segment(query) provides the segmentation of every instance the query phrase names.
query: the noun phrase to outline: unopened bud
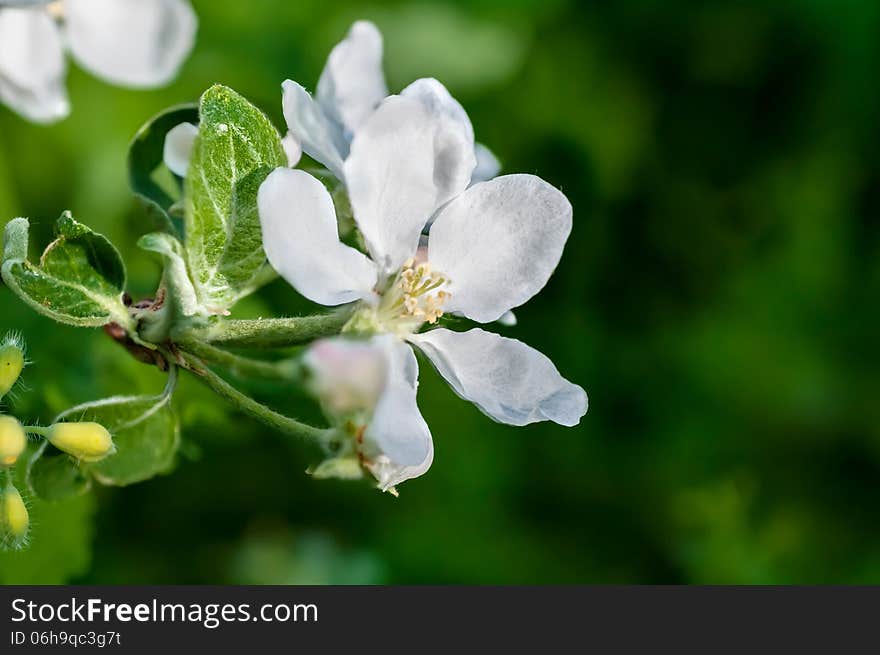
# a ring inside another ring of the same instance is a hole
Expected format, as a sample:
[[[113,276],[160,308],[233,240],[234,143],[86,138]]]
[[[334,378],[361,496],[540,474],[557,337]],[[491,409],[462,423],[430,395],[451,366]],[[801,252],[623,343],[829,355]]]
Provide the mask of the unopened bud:
[[[80,460],[87,462],[97,462],[114,453],[115,449],[111,436],[107,429],[99,423],[91,422],[62,422],[51,425],[45,432],[45,438],[57,448]]]
[[[15,334],[11,334],[6,337],[0,346],[0,398],[6,395],[13,387],[17,381],[25,365],[25,357],[23,344],[20,338]]]
[[[19,421],[13,416],[0,416],[0,467],[13,466],[26,448],[27,444],[27,438],[23,429]]]
[[[169,130],[165,137],[163,152],[163,159],[166,166],[171,172],[180,177],[185,177],[189,165],[198,131],[198,127],[188,122],[184,122]]]
[[[303,363],[310,374],[307,384],[310,390],[322,403],[326,412],[334,416],[344,416],[359,412],[372,412],[385,385],[387,374],[387,366],[382,349],[372,342],[336,338],[320,340],[311,346],[304,357]]]
[[[13,548],[21,547],[26,543],[29,525],[29,515],[23,499],[16,488],[10,485],[0,493],[0,543]]]

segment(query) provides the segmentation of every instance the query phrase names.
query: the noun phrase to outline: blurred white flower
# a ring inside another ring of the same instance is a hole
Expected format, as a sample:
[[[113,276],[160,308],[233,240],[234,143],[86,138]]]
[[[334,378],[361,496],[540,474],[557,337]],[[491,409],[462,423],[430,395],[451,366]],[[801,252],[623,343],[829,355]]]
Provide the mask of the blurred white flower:
[[[311,345],[303,359],[303,364],[309,374],[307,385],[311,393],[320,399],[326,414],[344,420],[350,417],[372,412],[385,385],[387,376],[386,356],[372,341],[341,339],[322,339]]]
[[[327,167],[340,180],[344,180],[343,162],[348,156],[352,140],[357,131],[372,114],[376,108],[389,94],[382,67],[383,41],[378,28],[370,21],[357,21],[352,26],[347,35],[331,52],[319,80],[314,98],[298,83],[288,80],[283,83],[283,109],[290,136],[298,142],[304,152]],[[476,143],[477,166],[473,169],[473,182],[488,180],[496,176],[500,170],[500,163],[487,147]],[[449,98],[459,109],[470,130],[470,121],[457,103]],[[419,96],[410,86],[400,94]],[[422,99],[430,102],[431,96]]]
[[[431,465],[433,458],[433,446],[430,430],[419,412],[416,402],[418,367],[413,351],[399,340],[388,334],[375,336],[367,340],[357,340],[340,337],[318,341],[311,346],[304,357],[304,364],[310,375],[308,387],[319,398],[329,419],[337,426],[344,437],[334,455],[310,472],[317,477],[357,478],[366,470],[375,478],[380,489],[394,493],[395,485],[424,473]]]
[[[461,333],[442,328],[419,332],[449,311],[482,323],[494,322],[536,294],[546,283],[558,263],[571,228],[572,206],[561,192],[534,175],[507,175],[469,186],[475,163],[473,133],[461,108],[437,81],[420,79],[399,96],[390,96],[357,128],[347,159],[341,164],[354,217],[370,256],[339,241],[333,200],[321,181],[301,170],[275,169],[259,189],[258,205],[266,254],[276,271],[305,297],[328,306],[361,301],[347,329],[366,334],[388,333],[419,348],[460,396],[475,403],[484,413],[498,421],[518,426],[548,419],[567,426],[576,425],[588,407],[584,389],[565,380],[547,357],[522,343],[477,328]],[[424,250],[418,249],[424,226],[434,217]]]
[[[172,79],[193,47],[197,20],[188,0],[56,0],[52,2],[36,0],[0,0],[0,101],[29,120],[44,123],[60,120],[69,114],[70,108],[65,85],[66,70],[65,49],[85,69],[110,83],[135,88],[148,88],[163,85]]]

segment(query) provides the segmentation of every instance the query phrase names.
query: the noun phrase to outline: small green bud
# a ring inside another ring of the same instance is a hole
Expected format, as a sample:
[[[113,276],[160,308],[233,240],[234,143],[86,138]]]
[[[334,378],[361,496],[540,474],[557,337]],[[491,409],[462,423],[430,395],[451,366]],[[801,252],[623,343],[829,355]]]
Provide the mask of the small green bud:
[[[29,525],[29,515],[23,499],[16,488],[10,485],[0,494],[0,543],[8,547],[19,548],[26,544]]]
[[[26,363],[24,349],[24,345],[20,337],[15,333],[7,335],[0,346],[0,398],[4,397],[13,387],[17,381]]]
[[[307,473],[318,479],[323,479],[334,478],[348,480],[354,480],[363,478],[363,470],[361,464],[356,456],[344,456],[325,460],[316,467],[308,469]]]
[[[57,448],[80,460],[87,462],[97,462],[114,453],[115,449],[111,435],[105,427],[96,422],[62,422],[51,425],[45,432],[45,438]]]
[[[27,446],[27,438],[23,429],[19,421],[15,417],[3,415],[0,418],[0,468],[11,466],[16,462]]]

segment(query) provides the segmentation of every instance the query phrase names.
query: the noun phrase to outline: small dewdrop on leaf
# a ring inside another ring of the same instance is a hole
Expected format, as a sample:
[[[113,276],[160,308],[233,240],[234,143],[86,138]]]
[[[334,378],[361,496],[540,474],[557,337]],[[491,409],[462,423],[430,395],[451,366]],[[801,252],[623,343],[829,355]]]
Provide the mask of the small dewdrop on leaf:
[[[99,462],[116,451],[109,431],[99,423],[91,422],[62,422],[51,425],[45,432],[45,438],[57,448],[83,462]]]
[[[0,399],[9,393],[18,380],[23,369],[27,363],[25,357],[24,344],[20,336],[16,333],[9,333],[0,344]]]
[[[0,494],[0,545],[9,548],[17,549],[26,545],[29,526],[29,514],[26,506],[18,490],[10,484]]]
[[[23,428],[18,420],[12,416],[0,415],[0,468],[8,467],[14,465],[27,447],[27,438]]]

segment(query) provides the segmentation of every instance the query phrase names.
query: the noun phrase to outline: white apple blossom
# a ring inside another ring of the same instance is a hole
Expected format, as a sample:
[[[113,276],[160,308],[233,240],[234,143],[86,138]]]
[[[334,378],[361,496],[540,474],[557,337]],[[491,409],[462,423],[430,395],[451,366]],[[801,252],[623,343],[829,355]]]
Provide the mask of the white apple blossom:
[[[475,403],[485,414],[500,422],[519,426],[546,419],[568,426],[577,424],[588,408],[585,390],[563,378],[548,357],[522,343],[476,328],[462,333],[439,327],[421,332],[448,311],[482,323],[494,322],[535,295],[546,283],[558,263],[572,225],[572,206],[561,192],[534,175],[507,175],[469,186],[475,163],[473,133],[466,115],[436,80],[421,80],[411,85],[411,92],[387,98],[358,128],[342,166],[353,214],[370,256],[339,241],[333,200],[321,181],[301,170],[277,169],[266,178],[257,195],[266,256],[281,276],[308,299],[330,306],[353,302],[360,303],[346,329],[354,333],[389,334],[421,350],[460,396]],[[424,226],[433,217],[426,248],[418,248]]]
[[[358,340],[341,337],[316,341],[305,354],[303,363],[309,374],[308,387],[320,400],[325,412],[342,436],[333,455],[311,472],[317,477],[359,478],[365,469],[375,478],[380,489],[395,493],[394,486],[405,480],[419,476],[428,469],[433,459],[433,445],[429,429],[417,407],[416,396],[418,368],[414,353],[401,341],[390,335],[378,335],[366,340]]]
[[[110,83],[135,88],[148,88],[163,85],[172,79],[193,47],[197,21],[189,0],[0,0],[0,101],[30,120],[46,123],[62,119],[69,114],[70,108],[65,85],[66,70],[65,51],[69,51],[80,66]]]
[[[327,167],[339,180],[344,181],[343,161],[347,158],[354,135],[389,93],[382,68],[383,40],[378,28],[370,21],[357,21],[351,27],[346,37],[332,49],[318,82],[314,99],[299,83],[287,79],[283,84],[283,109],[290,136],[298,142],[304,152]],[[473,182],[483,181],[496,176],[500,170],[500,163],[487,147],[476,143],[475,150],[477,164],[473,170]],[[400,95],[417,94],[408,87]]]

